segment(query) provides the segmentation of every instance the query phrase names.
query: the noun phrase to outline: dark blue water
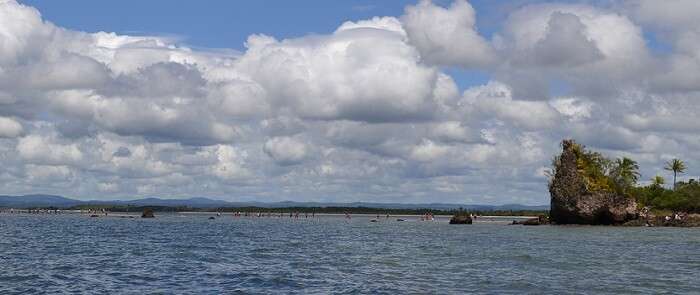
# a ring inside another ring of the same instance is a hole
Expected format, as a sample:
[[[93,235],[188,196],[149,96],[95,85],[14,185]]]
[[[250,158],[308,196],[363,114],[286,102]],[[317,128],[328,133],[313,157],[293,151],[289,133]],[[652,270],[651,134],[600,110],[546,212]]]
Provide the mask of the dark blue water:
[[[508,293],[609,294],[630,293],[700,293],[700,229],[595,227],[527,227],[488,223],[469,225],[449,225],[443,222],[397,222],[392,219],[370,224],[366,218],[355,218],[349,221],[338,218],[302,219],[296,220],[272,218],[234,218],[227,216],[212,220],[200,215],[169,215],[151,219],[91,218],[79,215],[20,215],[0,214],[0,294],[25,293],[155,293],[178,294],[263,293],[344,293],[348,294],[465,293],[504,294]]]

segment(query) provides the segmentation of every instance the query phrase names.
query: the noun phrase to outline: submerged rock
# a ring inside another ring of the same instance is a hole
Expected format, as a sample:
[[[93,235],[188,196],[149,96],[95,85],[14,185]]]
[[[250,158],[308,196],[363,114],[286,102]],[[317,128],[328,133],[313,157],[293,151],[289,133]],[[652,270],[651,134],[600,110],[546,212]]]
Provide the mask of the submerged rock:
[[[547,216],[541,215],[536,218],[526,219],[528,220],[518,221],[514,220],[512,224],[515,225],[522,225],[533,226],[549,224],[549,219]]]
[[[472,218],[468,214],[458,213],[457,213],[450,219],[449,224],[472,224]]]
[[[151,209],[149,208],[145,208],[143,212],[141,217],[144,218],[155,218],[154,211]]]
[[[577,157],[574,150],[576,143],[572,140],[564,140],[562,144],[563,150],[556,171],[549,188],[551,199],[550,217],[552,222],[558,224],[583,224],[598,225],[621,224],[637,218],[638,214],[636,201],[632,198],[607,191],[591,191],[587,188],[583,177],[578,173],[577,164]]]

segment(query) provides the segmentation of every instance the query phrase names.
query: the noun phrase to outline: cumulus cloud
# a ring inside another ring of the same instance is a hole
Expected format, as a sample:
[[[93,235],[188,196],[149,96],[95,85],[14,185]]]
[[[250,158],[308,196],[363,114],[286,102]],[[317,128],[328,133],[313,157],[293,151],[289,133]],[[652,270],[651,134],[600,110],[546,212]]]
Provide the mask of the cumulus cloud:
[[[70,30],[50,23],[35,9],[10,0],[0,1],[0,165],[0,188],[3,193],[51,192],[79,197],[181,196],[206,195],[237,200],[297,200],[429,202],[547,203],[546,183],[539,172],[548,165],[562,138],[572,137],[589,146],[640,160],[643,176],[655,174],[666,158],[683,154],[692,170],[700,160],[693,151],[700,147],[697,100],[700,40],[693,1],[667,1],[661,10],[657,1],[637,1],[605,7],[551,2],[512,7],[504,21],[492,27],[487,40],[476,26],[479,13],[467,1],[457,0],[444,6],[425,0],[406,7],[402,16],[379,16],[361,20],[351,20],[323,30],[330,33],[281,38],[260,34],[249,35],[243,51],[191,48],[168,38]],[[453,68],[476,70],[491,78],[481,85],[472,85],[470,73],[450,76]],[[657,53],[658,42],[668,47],[667,52]]]
[[[577,15],[569,13],[555,12],[551,16],[547,25],[547,32],[544,38],[537,42],[532,50],[534,63],[546,66],[573,66],[595,62],[603,58],[603,56],[596,44],[585,35],[585,27]]]
[[[662,42],[673,50],[660,58],[653,76],[650,90],[659,93],[680,93],[700,90],[700,49],[700,23],[696,16],[700,11],[700,4],[695,1],[678,0],[661,2],[644,0],[625,3],[625,7],[628,13],[640,23],[647,27],[650,35],[654,34],[658,42]]]
[[[539,101],[514,100],[512,90],[509,86],[499,82],[490,82],[489,84],[472,88],[465,91],[461,105],[473,114],[479,116],[483,116],[484,119],[493,118],[513,123],[519,127],[536,130],[551,127],[558,122],[560,113],[545,102]]]
[[[245,167],[245,163],[248,156],[247,153],[229,145],[219,145],[210,150],[216,155],[217,162],[213,167],[213,174],[220,178],[228,181],[245,179],[251,176],[251,172]]]
[[[465,0],[455,0],[447,9],[436,5],[429,0],[421,0],[417,5],[406,7],[405,13],[401,18],[410,42],[419,50],[423,59],[432,64],[450,66],[474,67],[487,65],[493,61],[495,56],[491,47],[478,32],[475,25],[476,21],[476,13],[472,6]]]
[[[639,75],[640,71],[650,70],[653,66],[641,28],[625,16],[612,11],[585,5],[546,3],[526,6],[512,13],[505,24],[504,30],[494,37],[496,46],[508,62],[501,65],[498,74],[503,81],[511,84],[519,95],[533,99],[549,98],[549,90],[553,82],[564,83],[570,86],[578,94],[596,97],[618,92],[624,89],[643,85],[645,78]]]
[[[23,132],[23,128],[21,124],[15,120],[10,118],[0,117],[0,138],[5,137],[5,138],[9,137],[11,138],[19,136]]]
[[[56,142],[55,138],[38,135],[28,135],[28,136],[20,138],[17,144],[17,151],[21,157],[31,163],[52,164],[60,165],[67,164],[75,164],[79,162],[83,159],[83,154],[76,144],[64,143]]]
[[[437,107],[436,99],[433,94],[438,78],[438,70],[421,64],[419,53],[404,39],[402,30],[394,21],[383,19],[374,19],[368,21],[345,24],[331,36],[318,36],[280,41],[268,36],[260,35],[251,36],[246,43],[247,51],[238,62],[237,68],[248,75],[265,89],[271,105],[280,110],[288,110],[303,118],[329,120],[345,119],[354,121],[381,122],[426,120],[432,118]]]
[[[263,151],[275,161],[278,165],[292,165],[302,163],[309,155],[309,147],[301,141],[297,139],[289,137],[277,137],[267,140],[263,147]]]

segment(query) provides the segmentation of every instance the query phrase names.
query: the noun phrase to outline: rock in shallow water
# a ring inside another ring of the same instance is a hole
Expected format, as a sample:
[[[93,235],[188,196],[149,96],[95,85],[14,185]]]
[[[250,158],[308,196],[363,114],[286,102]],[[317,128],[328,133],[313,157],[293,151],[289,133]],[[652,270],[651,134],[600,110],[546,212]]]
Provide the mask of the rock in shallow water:
[[[598,225],[621,224],[637,218],[638,214],[636,201],[632,198],[610,192],[589,191],[586,187],[584,177],[579,175],[577,167],[577,157],[574,150],[576,143],[572,140],[564,140],[562,144],[563,149],[558,166],[549,188],[551,199],[550,217],[552,222],[558,224],[585,224]]]
[[[154,211],[152,209],[148,208],[144,210],[141,217],[144,218],[155,218]]]
[[[543,215],[542,215],[535,218],[533,218],[522,221],[518,221],[514,220],[512,224],[515,225],[523,225],[530,226],[545,225],[550,223],[548,217]]]
[[[458,213],[451,218],[449,223],[452,224],[472,224],[472,218],[467,214],[460,214]]]

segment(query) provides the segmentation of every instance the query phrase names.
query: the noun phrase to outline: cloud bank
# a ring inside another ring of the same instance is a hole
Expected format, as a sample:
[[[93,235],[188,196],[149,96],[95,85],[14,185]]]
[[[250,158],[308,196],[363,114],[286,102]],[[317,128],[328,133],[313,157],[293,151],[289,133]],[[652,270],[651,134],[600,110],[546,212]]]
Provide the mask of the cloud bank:
[[[512,10],[498,31],[486,38],[476,27],[478,13],[467,1],[457,0],[445,7],[425,0],[405,8],[404,14],[344,22],[329,34],[282,39],[260,34],[250,35],[241,53],[193,49],[166,38],[68,30],[44,20],[38,10],[10,0],[1,0],[0,7],[0,187],[4,194],[47,192],[83,198],[208,196],[231,200],[279,200],[505,203],[543,204],[548,200],[544,170],[562,138],[570,137],[611,154],[638,158],[646,178],[662,173],[662,162],[676,155],[688,161],[691,175],[698,175],[700,136],[698,93],[700,87],[700,32],[695,17],[700,11],[694,1],[676,1],[659,10],[657,1],[637,1],[602,7],[575,4],[535,3]],[[460,90],[447,68],[486,73],[491,81]],[[662,44],[669,49],[661,53],[649,45]]]

